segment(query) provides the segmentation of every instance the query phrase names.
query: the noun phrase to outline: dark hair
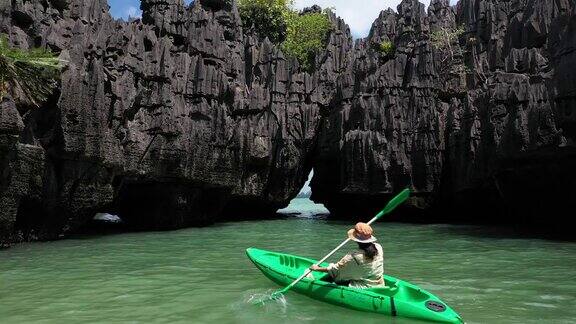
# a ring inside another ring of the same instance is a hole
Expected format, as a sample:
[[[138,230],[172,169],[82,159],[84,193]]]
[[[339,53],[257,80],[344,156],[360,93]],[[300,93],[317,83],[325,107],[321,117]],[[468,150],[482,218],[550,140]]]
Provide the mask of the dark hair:
[[[373,259],[378,253],[378,251],[374,243],[358,243],[359,248],[362,250],[363,250],[365,256],[369,259]]]

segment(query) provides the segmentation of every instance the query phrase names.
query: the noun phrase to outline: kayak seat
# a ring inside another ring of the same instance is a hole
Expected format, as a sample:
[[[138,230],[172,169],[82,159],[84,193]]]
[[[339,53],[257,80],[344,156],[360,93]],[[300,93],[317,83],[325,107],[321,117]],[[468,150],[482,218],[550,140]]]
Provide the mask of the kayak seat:
[[[390,286],[383,286],[368,288],[364,288],[367,290],[373,291],[373,292],[384,295],[389,296],[396,294],[398,287],[395,283],[391,283],[393,284]],[[335,283],[333,279],[329,274],[326,274],[321,277],[316,279],[317,280],[329,283],[332,283],[338,286],[343,286],[347,287],[349,286],[349,282],[343,282]]]
[[[324,274],[323,276],[318,278],[317,280],[325,282],[334,284],[334,286],[348,286],[349,284],[349,282],[338,282],[337,284],[329,274]]]
[[[334,283],[333,278],[328,274],[324,274],[323,276],[317,279],[318,280],[325,282],[332,283]]]
[[[366,288],[365,290],[373,292],[377,294],[388,296],[390,297],[395,295],[398,291],[398,286],[390,287],[382,286],[384,287],[378,287]]]

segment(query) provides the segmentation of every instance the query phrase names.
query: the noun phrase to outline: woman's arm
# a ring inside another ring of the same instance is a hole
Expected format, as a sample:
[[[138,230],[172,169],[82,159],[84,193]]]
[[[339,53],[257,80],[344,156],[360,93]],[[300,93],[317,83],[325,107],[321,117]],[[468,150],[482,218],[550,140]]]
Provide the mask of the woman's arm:
[[[332,263],[327,267],[321,267],[316,265],[312,265],[310,268],[311,270],[320,272],[331,273],[331,275],[336,276],[337,273],[339,269],[347,265],[352,259],[352,258],[351,254],[347,254],[340,260],[336,263]]]
[[[326,273],[329,272],[328,268],[322,267],[316,265],[312,265],[310,268],[310,270],[315,271],[322,272]]]

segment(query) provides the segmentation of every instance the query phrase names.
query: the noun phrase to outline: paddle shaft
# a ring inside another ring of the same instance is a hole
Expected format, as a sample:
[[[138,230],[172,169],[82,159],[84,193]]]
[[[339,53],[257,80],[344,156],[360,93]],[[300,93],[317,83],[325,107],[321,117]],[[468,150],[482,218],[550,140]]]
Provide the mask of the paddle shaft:
[[[329,253],[320,260],[315,263],[316,267],[325,261],[351,240],[352,239],[348,238],[345,240],[339,245]],[[309,267],[304,273],[289,285],[277,293],[283,293],[289,290],[290,289],[300,281],[313,271]],[[370,225],[380,218],[382,216],[383,212],[378,213],[373,219],[372,219],[366,224]]]

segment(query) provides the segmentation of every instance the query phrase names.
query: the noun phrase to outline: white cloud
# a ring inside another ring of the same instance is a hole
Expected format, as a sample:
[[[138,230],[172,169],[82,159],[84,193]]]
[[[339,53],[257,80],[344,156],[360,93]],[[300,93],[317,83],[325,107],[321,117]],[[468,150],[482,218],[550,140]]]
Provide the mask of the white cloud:
[[[316,4],[324,8],[335,7],[337,15],[344,19],[349,26],[354,37],[365,37],[369,33],[370,27],[381,11],[390,7],[395,11],[401,0],[295,0],[295,6],[300,9]],[[419,0],[427,7],[431,0]],[[450,0],[451,4],[455,4],[456,0]]]
[[[130,6],[126,11],[126,16],[128,17],[137,18],[141,18],[141,11],[137,8],[133,6]]]

